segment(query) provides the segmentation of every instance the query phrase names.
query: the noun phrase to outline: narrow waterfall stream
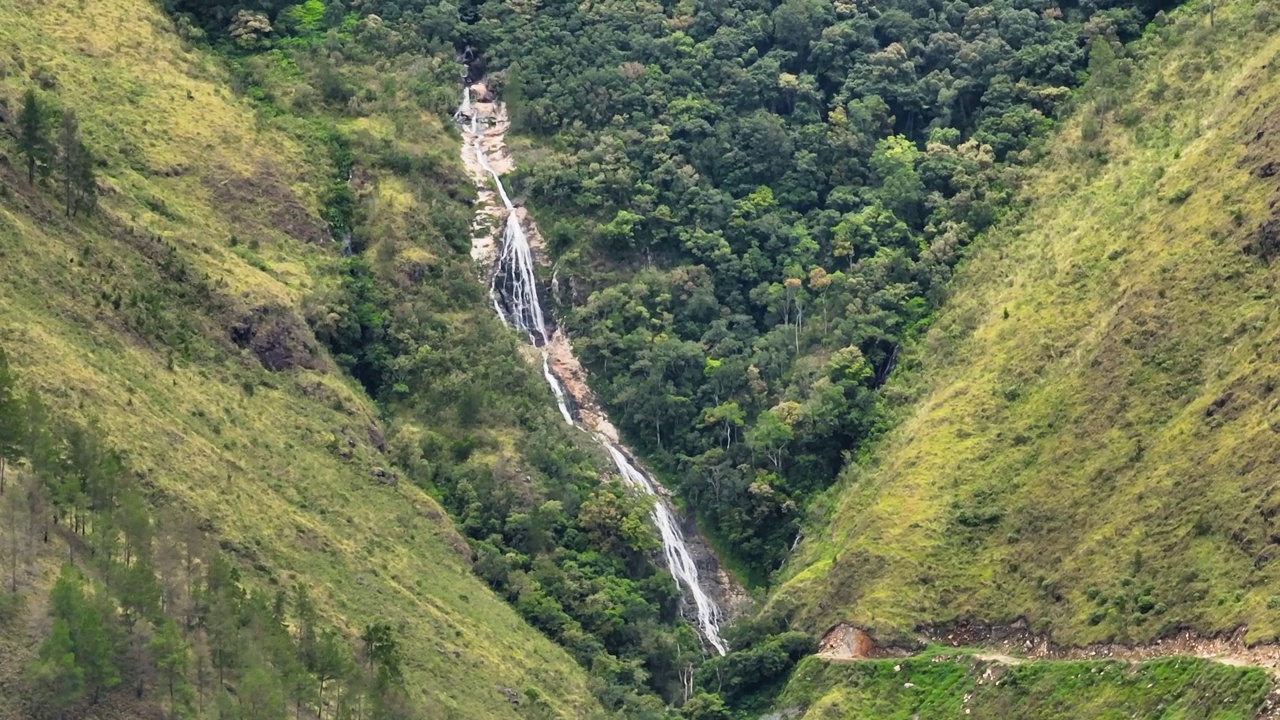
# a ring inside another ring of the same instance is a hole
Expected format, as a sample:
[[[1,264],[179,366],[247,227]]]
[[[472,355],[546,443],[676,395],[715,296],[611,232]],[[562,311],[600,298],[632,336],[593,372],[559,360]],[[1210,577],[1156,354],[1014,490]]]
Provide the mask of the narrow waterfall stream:
[[[662,487],[634,459],[621,443],[616,430],[591,396],[582,367],[574,356],[567,338],[558,330],[549,330],[539,299],[534,270],[534,257],[522,212],[511,202],[500,176],[509,166],[504,139],[508,123],[502,103],[480,102],[486,92],[481,84],[464,87],[462,103],[454,116],[464,134],[463,160],[478,186],[481,205],[473,229],[472,257],[491,269],[490,298],[495,311],[504,323],[523,332],[540,354],[543,375],[554,395],[561,416],[570,425],[589,433],[604,447],[626,485],[653,498],[651,516],[661,536],[666,566],[692,605],[695,623],[709,646],[722,655],[727,651],[719,632],[723,614],[708,590]],[[503,230],[496,247],[489,226],[501,218]],[[571,390],[561,378],[570,378]]]

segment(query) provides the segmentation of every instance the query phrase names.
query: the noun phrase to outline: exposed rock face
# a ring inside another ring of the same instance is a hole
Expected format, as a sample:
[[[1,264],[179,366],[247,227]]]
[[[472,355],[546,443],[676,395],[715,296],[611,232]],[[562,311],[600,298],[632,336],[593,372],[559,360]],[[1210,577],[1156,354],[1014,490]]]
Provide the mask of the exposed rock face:
[[[471,257],[487,269],[493,266],[497,258],[497,245],[501,234],[506,212],[493,187],[492,178],[483,166],[473,146],[469,142],[463,146],[462,158],[465,169],[478,190],[476,214],[472,226],[472,244]],[[499,174],[509,172],[514,166],[505,144],[505,134],[509,126],[505,108],[490,102],[475,102],[470,110],[477,118],[483,117],[487,121],[482,125],[477,125],[480,130],[478,143],[493,170]],[[476,84],[473,88],[473,94],[477,94],[475,88],[484,87]]]
[[[1269,261],[1280,254],[1280,217],[1274,217],[1262,223],[1245,248],[1246,252],[1257,256],[1264,260]]]
[[[241,315],[231,323],[228,332],[231,340],[239,347],[249,349],[268,370],[279,372],[297,367],[315,369],[319,368],[317,351],[313,336],[302,319],[289,309],[278,306],[260,306]]]
[[[845,623],[841,623],[826,633],[819,643],[818,656],[826,659],[843,660],[849,660],[876,657],[877,651],[876,644],[864,630]]]

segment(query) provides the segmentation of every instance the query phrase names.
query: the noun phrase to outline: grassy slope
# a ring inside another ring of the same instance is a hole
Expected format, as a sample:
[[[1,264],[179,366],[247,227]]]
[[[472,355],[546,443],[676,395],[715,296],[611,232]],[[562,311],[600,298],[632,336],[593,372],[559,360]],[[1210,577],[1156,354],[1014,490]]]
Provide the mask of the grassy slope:
[[[1274,470],[1280,451],[1275,343],[1280,332],[1273,267],[1241,251],[1272,216],[1277,182],[1253,176],[1250,170],[1280,155],[1280,85],[1274,70],[1280,45],[1267,9],[1246,1],[1223,3],[1212,31],[1199,6],[1187,7],[1153,40],[1120,109],[1093,143],[1082,143],[1080,118],[1067,123],[1024,188],[1028,209],[975,247],[958,277],[950,304],[918,349],[913,404],[867,466],[850,471],[810,529],[777,597],[795,599],[806,624],[817,632],[843,619],[891,632],[967,616],[996,623],[1024,615],[1063,642],[1081,643],[1109,637],[1139,641],[1181,624],[1212,633],[1248,624],[1250,641],[1272,638],[1280,626],[1280,563],[1273,562],[1277,548]],[[1114,118],[1131,113],[1130,128]]]
[[[330,620],[354,635],[366,622],[388,619],[401,625],[406,647],[408,686],[431,717],[514,717],[520,715],[501,690],[537,688],[559,714],[582,718],[596,711],[583,674],[565,653],[527,625],[468,571],[465,546],[438,504],[405,482],[394,488],[373,483],[372,468],[381,463],[371,435],[375,408],[318,353],[315,369],[268,373],[250,355],[227,342],[219,324],[252,308],[272,305],[296,320],[302,296],[335,266],[333,247],[305,244],[280,232],[281,227],[315,228],[320,170],[297,143],[257,119],[249,103],[235,98],[217,61],[181,44],[166,18],[145,0],[21,0],[0,5],[0,93],[11,121],[32,76],[56,80],[52,93],[77,110],[90,145],[104,154],[105,212],[91,222],[65,223],[46,194],[32,194],[10,169],[0,179],[10,190],[0,201],[0,339],[26,378],[48,392],[64,412],[97,416],[157,499],[184,507],[210,522],[256,584],[304,581],[312,586]],[[222,309],[203,312],[201,296],[178,300],[177,290],[206,275]],[[184,279],[157,261],[164,247],[146,239],[156,233],[173,245],[188,274]],[[456,148],[433,119],[422,119],[442,153]],[[164,302],[133,310],[129,299],[148,289],[162,295]],[[166,349],[164,338],[185,337],[186,353]],[[343,461],[336,451],[351,440],[352,458]]]
[[[1229,667],[1205,660],[1178,658],[1135,665],[1119,662],[1035,662],[1011,667],[995,664],[949,649],[905,659],[832,663],[809,657],[801,663],[778,704],[782,708],[803,708],[802,720],[929,720],[935,718],[1020,718],[1090,720],[1133,718],[1244,720],[1252,718],[1268,693],[1269,681],[1264,670]]]

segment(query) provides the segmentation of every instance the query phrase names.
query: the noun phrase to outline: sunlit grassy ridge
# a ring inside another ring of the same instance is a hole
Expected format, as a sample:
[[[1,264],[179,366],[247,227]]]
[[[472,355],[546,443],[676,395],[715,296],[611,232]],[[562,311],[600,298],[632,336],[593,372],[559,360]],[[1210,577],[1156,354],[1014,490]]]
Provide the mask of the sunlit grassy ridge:
[[[1211,29],[1203,5],[1184,7],[1139,45],[1133,79],[1093,140],[1081,116],[1067,122],[1024,185],[1025,210],[971,250],[946,308],[914,353],[902,391],[909,398],[900,426],[830,496],[789,567],[778,597],[797,601],[805,623],[817,632],[842,619],[876,628],[884,638],[926,624],[968,617],[997,623],[1024,616],[1062,642],[1147,639],[1182,625],[1211,633],[1248,625],[1250,640],[1272,639],[1280,625],[1280,566],[1276,562],[1274,468],[1280,452],[1275,345],[1280,326],[1274,292],[1275,270],[1252,249],[1273,217],[1277,181],[1260,168],[1280,152],[1280,87],[1273,68],[1280,50],[1272,3],[1222,3]]]
[[[236,96],[220,61],[180,42],[170,20],[145,0],[23,1],[0,4],[0,116],[10,128],[25,88],[39,84],[48,98],[77,111],[87,143],[101,156],[102,212],[75,224],[62,218],[53,189],[32,192],[11,156],[0,180],[9,190],[0,199],[0,340],[27,380],[40,388],[62,413],[97,418],[156,502],[182,507],[204,521],[257,588],[307,582],[328,621],[354,638],[368,622],[390,621],[403,637],[408,690],[429,717],[515,717],[541,712],[583,718],[597,711],[583,673],[564,652],[526,624],[469,572],[469,550],[437,503],[405,481],[393,486],[376,482],[374,468],[386,464],[375,409],[353,383],[343,378],[302,321],[302,300],[312,289],[333,282],[340,258],[318,214],[323,183],[334,172],[327,158],[305,143],[305,127],[266,121],[252,103]],[[394,177],[373,175],[359,179],[377,190],[370,226],[390,234],[423,232],[406,217],[430,211],[432,200],[407,192]],[[272,373],[230,338],[230,326],[261,322],[263,314],[277,319],[291,368]],[[422,115],[405,136],[436,158],[454,157],[457,149],[438,119]],[[397,262],[430,259],[433,238],[414,235]],[[396,132],[373,122],[351,134]]]
[[[1270,688],[1265,670],[1231,667],[1204,660],[1177,658],[1133,665],[1122,662],[1035,662],[1008,667],[947,648],[910,658],[832,664],[813,657],[802,661],[777,706],[804,709],[804,720],[896,720],[970,717],[981,718],[1093,719],[1097,718],[1234,719],[1252,719]]]

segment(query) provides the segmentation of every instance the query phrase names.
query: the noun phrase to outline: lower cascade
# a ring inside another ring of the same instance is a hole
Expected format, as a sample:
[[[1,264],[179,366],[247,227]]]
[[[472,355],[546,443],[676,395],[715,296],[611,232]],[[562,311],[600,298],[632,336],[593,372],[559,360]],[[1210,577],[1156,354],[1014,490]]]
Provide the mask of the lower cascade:
[[[539,299],[535,276],[533,249],[522,216],[524,212],[513,204],[500,177],[510,166],[503,139],[508,125],[503,104],[482,101],[488,93],[480,83],[464,87],[462,102],[455,115],[464,139],[463,160],[478,186],[481,204],[473,230],[472,258],[493,269],[489,289],[492,306],[503,323],[524,333],[540,355],[542,374],[552,391],[564,422],[589,434],[604,448],[627,486],[654,498],[651,516],[661,537],[666,565],[683,593],[690,599],[695,622],[707,644],[723,656],[727,649],[719,633],[723,613],[701,579],[694,557],[660,484],[644,470],[620,442],[616,430],[591,398],[582,367],[573,354],[567,338],[557,329],[549,329]],[[503,230],[496,248],[486,226],[489,219],[501,219]],[[567,388],[563,376],[571,379],[573,391]]]

